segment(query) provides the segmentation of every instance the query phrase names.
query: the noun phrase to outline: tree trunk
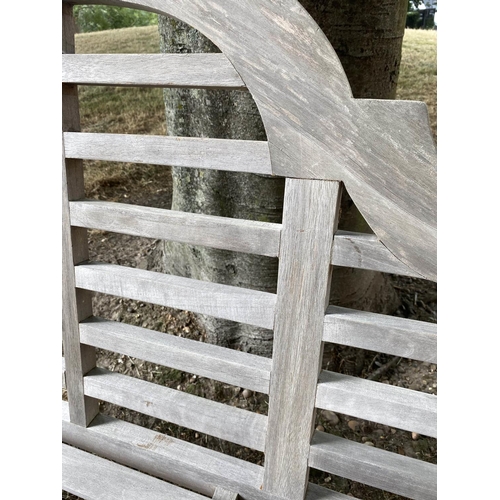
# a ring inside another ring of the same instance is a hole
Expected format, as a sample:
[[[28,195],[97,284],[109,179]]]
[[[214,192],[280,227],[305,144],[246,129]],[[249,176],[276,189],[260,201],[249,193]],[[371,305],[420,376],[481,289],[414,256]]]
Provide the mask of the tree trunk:
[[[406,2],[399,0],[375,2],[352,2],[348,0],[322,2],[305,0],[301,2],[324,31],[339,54],[356,97],[394,98],[401,52],[401,45],[405,22]],[[280,223],[283,203],[284,180],[260,175],[192,169],[172,168],[173,184],[172,209],[183,211]],[[174,89],[165,89],[164,93],[167,121],[167,134],[173,136],[224,138],[250,140],[266,140],[265,131],[256,106],[249,93],[233,91]],[[161,268],[168,273],[221,283],[272,292],[276,290],[278,259],[165,242],[160,247]],[[397,306],[397,296],[388,279],[380,273],[335,267],[332,283],[332,303],[377,312],[392,312]],[[272,355],[272,331],[205,316],[198,317],[206,332],[208,342],[265,356]],[[159,17],[159,28],[162,52],[220,52],[211,42],[194,29],[174,19]],[[348,230],[370,232],[369,228],[349,198],[345,196],[339,228]]]
[[[343,66],[352,89],[355,98],[395,99],[401,56],[401,52],[408,7],[408,0],[365,0],[361,2],[349,0],[300,0],[302,4],[318,24],[332,44]]]

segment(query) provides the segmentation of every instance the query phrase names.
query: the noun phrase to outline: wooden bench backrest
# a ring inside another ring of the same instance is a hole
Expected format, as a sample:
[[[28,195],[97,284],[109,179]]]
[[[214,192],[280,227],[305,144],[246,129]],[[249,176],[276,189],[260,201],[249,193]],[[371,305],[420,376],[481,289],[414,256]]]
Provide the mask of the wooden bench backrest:
[[[325,36],[296,0],[108,0],[100,3],[148,10],[180,19],[202,32],[222,50],[221,54],[75,55],[72,5],[86,2],[63,3],[63,334],[68,402],[63,408],[63,439],[67,443],[215,498],[231,498],[230,491],[249,499],[348,498],[307,483],[309,466],[415,499],[436,498],[436,468],[432,464],[371,448],[313,429],[316,408],[322,408],[430,436],[436,436],[436,398],[431,395],[321,370],[322,342],[331,342],[436,363],[436,325],[329,306],[328,301],[332,265],[364,268],[436,280],[436,156],[424,103],[353,99],[342,66]],[[85,199],[82,160],[105,160],[236,171],[286,177],[283,223],[275,224],[186,213]],[[77,86],[82,84],[236,89],[250,91],[261,113],[268,141],[251,141],[87,133],[80,132]],[[277,294],[273,294],[89,261],[86,229],[98,229],[280,258]],[[219,317],[274,330],[273,360],[93,317],[91,302],[94,291]],[[269,414],[264,416],[96,368],[96,346],[270,395]],[[263,468],[182,442],[98,414],[98,400],[108,401],[266,453]],[[337,231],[340,198],[344,186],[375,233],[369,235]],[[65,488],[92,496],[91,486],[80,476],[94,458],[65,446]],[[137,472],[104,463],[112,475],[134,483]],[[172,490],[172,498],[201,498]]]

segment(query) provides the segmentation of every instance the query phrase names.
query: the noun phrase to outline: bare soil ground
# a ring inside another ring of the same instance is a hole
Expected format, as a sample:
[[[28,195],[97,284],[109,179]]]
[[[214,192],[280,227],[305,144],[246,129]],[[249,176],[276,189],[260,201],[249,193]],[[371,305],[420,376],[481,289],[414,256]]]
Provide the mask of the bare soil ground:
[[[98,349],[98,366],[128,375],[267,415],[267,396],[224,384],[218,383],[176,370],[170,369],[127,356]],[[352,440],[414,458],[435,463],[437,458],[437,440],[347,416],[324,411],[317,414],[317,425],[320,429]],[[94,300],[94,315],[200,341],[205,339],[203,330],[192,313],[96,293]],[[377,375],[378,382],[409,388],[437,395],[437,365],[393,357],[378,353],[365,351],[362,357],[362,378]],[[89,231],[90,260],[107,262],[157,271],[155,253],[156,241],[100,231]],[[123,408],[105,403],[101,403],[102,412],[169,435],[192,442],[259,464],[263,463],[263,454]],[[168,169],[155,169],[152,183],[133,189],[133,177],[126,183],[99,186],[93,194],[101,199],[109,199],[141,205],[169,208],[171,201],[171,179]],[[391,280],[401,299],[401,305],[394,315],[431,322],[436,322],[436,284],[422,280],[391,276]],[[318,471],[312,470],[311,482],[366,500],[396,500],[402,497],[378,490]],[[360,359],[358,350],[337,347],[325,349],[324,368],[345,373],[352,373],[356,362]],[[73,495],[63,492],[63,499],[77,499]]]

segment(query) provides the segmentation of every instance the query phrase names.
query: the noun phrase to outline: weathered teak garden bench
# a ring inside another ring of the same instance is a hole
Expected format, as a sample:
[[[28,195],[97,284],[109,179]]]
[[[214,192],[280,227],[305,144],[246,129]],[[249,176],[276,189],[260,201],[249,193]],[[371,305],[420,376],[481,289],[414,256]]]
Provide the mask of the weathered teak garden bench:
[[[63,402],[63,489],[85,498],[154,499],[243,499],[254,500],[348,499],[345,495],[307,483],[310,467],[414,499],[436,499],[436,466],[314,430],[315,409],[326,409],[429,436],[436,436],[436,398],[432,395],[321,370],[322,344],[330,342],[436,363],[436,325],[326,305],[332,265],[362,268],[436,280],[436,154],[428,123],[426,106],[422,103],[353,99],[342,66],[325,36],[296,0],[103,0],[99,3],[143,9],[178,18],[199,30],[221,48],[221,54],[171,55],[75,55],[72,4],[88,3],[73,0],[63,4],[63,182],[64,295],[63,334],[68,402]],[[82,162],[86,158],[248,172],[286,177],[283,223],[275,224],[192,214],[84,199]],[[80,133],[77,88],[78,84],[240,89],[250,91],[258,106],[267,132],[268,142]],[[280,258],[277,295],[113,265],[88,262],[87,227],[276,257]],[[274,329],[274,353],[270,359],[92,317],[91,292],[101,292]],[[268,417],[96,368],[96,346],[270,395]],[[98,400],[107,401],[265,453],[264,466],[259,466],[98,413]],[[344,186],[374,231],[372,235],[336,231],[341,193]]]

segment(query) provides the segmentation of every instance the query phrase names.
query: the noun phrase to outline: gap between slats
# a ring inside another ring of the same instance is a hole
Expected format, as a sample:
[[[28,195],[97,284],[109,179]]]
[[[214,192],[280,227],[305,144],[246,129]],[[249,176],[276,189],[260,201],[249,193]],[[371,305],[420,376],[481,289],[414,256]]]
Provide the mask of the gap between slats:
[[[437,363],[437,327],[435,323],[420,321],[334,306],[329,306],[326,312],[323,337],[324,341],[403,357],[431,363]]]
[[[314,468],[399,495],[416,500],[435,500],[437,493],[437,469],[436,465],[358,443],[333,435],[322,432],[316,431],[311,444],[309,459],[309,466]]]
[[[62,431],[63,441],[105,458],[115,461],[127,466],[180,485],[203,495],[212,496],[216,485],[239,492],[242,497],[249,500],[283,500],[261,490],[263,475],[263,467],[243,460],[153,431],[128,422],[104,415],[98,415],[87,429],[69,422],[68,403],[62,401]],[[353,498],[310,483],[305,500],[347,500]]]
[[[226,56],[222,53],[212,53],[208,54],[63,54],[62,59],[62,82],[84,85],[142,86],[167,88],[176,87],[239,90],[246,90],[245,84]]]
[[[155,272],[102,263],[91,263],[75,266],[76,287],[168,307],[217,317],[269,329],[273,328],[276,298],[275,294],[197,280]]]
[[[437,437],[437,397],[433,395],[341,374],[327,371],[321,371],[316,397],[316,404],[318,408],[329,410],[417,433],[432,437]]]
[[[87,160],[100,160],[171,166],[191,168],[210,169],[272,175],[269,146],[267,141],[236,140],[224,139],[194,138],[147,135],[64,132],[65,157]]]
[[[206,434],[243,446],[260,451],[264,451],[267,422],[266,416],[216,402],[144,381],[102,369],[96,368],[84,377],[84,392],[88,396],[105,401]]]
[[[191,213],[94,200],[70,201],[70,221],[73,226],[116,232],[135,236],[173,241],[195,245],[201,245],[215,248],[274,257],[279,255],[281,224],[277,224]]]
[[[80,323],[80,340],[84,344],[116,352],[175,369],[187,372],[266,394],[269,392],[269,383],[272,360],[251,354],[200,342],[121,323],[98,318],[93,318]]]

